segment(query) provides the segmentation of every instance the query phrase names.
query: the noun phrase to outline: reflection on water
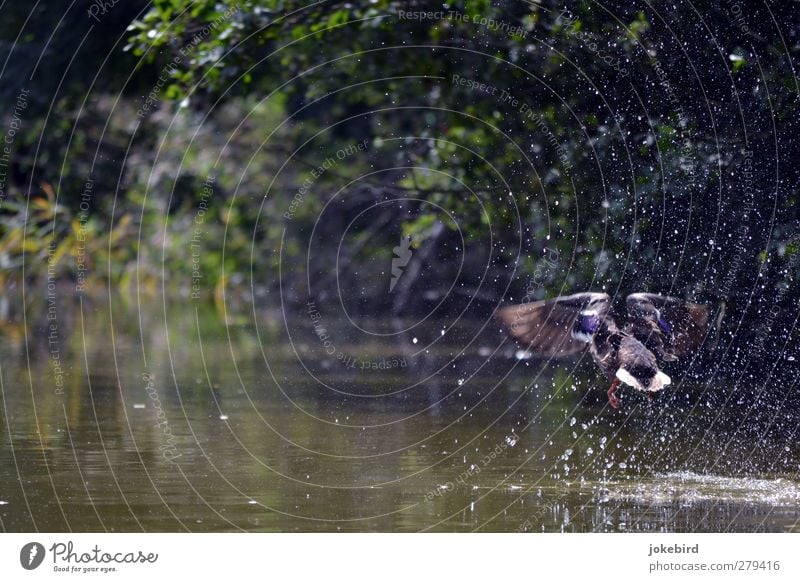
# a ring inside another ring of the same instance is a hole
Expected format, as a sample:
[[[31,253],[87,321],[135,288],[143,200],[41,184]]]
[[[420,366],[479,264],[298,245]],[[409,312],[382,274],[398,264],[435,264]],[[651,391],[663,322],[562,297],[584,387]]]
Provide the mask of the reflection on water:
[[[0,343],[2,426],[0,433],[0,523],[5,531],[228,531],[798,531],[798,405],[789,389],[778,399],[730,397],[741,388],[683,384],[649,402],[627,393],[622,411],[612,411],[602,400],[606,387],[587,362],[518,360],[493,325],[482,321],[366,321],[361,327],[377,330],[368,341],[352,334],[352,323],[332,320],[322,307],[259,313],[257,319],[229,312],[226,326],[214,310],[180,300],[166,302],[166,310],[84,299],[84,303],[60,304],[55,329],[44,308],[30,310],[41,318],[3,325]],[[61,364],[62,386],[57,385],[55,362]]]

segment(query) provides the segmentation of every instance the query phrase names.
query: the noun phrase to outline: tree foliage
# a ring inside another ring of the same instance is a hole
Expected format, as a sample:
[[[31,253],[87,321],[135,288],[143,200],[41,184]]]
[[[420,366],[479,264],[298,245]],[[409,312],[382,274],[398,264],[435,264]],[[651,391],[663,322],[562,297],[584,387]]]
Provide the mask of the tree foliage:
[[[775,298],[777,288],[792,289],[779,297],[786,309],[795,303],[797,284],[788,271],[797,246],[798,83],[794,73],[798,46],[786,24],[797,14],[791,7],[678,2],[668,8],[644,3],[470,2],[439,4],[377,0],[367,2],[258,0],[155,0],[146,10],[130,7],[122,42],[107,48],[106,64],[73,79],[70,87],[85,87],[87,75],[100,74],[108,93],[128,102],[128,121],[146,108],[134,125],[116,114],[118,132],[99,137],[98,148],[129,142],[142,163],[132,169],[112,162],[105,196],[118,191],[112,176],[124,174],[117,212],[133,212],[133,222],[155,237],[186,237],[204,180],[211,174],[220,177],[215,195],[208,268],[225,285],[232,273],[251,271],[257,286],[278,286],[279,253],[300,258],[311,252],[309,267],[324,295],[338,277],[328,267],[339,259],[359,262],[363,277],[384,272],[401,229],[417,251],[441,264],[424,285],[442,288],[455,276],[458,290],[496,302],[510,283],[512,297],[553,295],[580,288],[653,291],[754,305],[753,318]],[[35,171],[54,175],[89,156],[73,146]],[[413,283],[394,296],[374,295],[364,301],[413,310]],[[56,195],[74,203],[85,169]],[[134,214],[141,207],[174,221],[155,226]],[[336,152],[364,143],[365,151],[336,160]],[[283,270],[280,276],[291,283],[309,274]],[[106,206],[96,220],[111,228],[111,210]],[[80,102],[76,92],[62,102],[69,112]],[[345,278],[342,284],[359,293],[359,282]],[[463,270],[450,266],[466,256]],[[337,163],[317,171],[330,157]]]

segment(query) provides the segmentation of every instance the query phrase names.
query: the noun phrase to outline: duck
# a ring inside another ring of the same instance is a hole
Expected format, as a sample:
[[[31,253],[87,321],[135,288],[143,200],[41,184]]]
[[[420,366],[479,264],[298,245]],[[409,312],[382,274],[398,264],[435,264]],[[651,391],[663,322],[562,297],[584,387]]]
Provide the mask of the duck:
[[[708,332],[710,308],[693,302],[653,293],[633,293],[626,297],[627,322],[623,327],[617,325],[612,307],[612,299],[607,293],[582,292],[546,300],[503,307],[497,310],[496,314],[507,334],[532,353],[547,357],[562,357],[577,354],[588,347],[594,361],[602,372],[612,383],[607,393],[610,406],[616,410],[623,403],[617,392],[622,383],[651,397],[673,382],[660,368],[662,364],[675,361],[692,353],[704,342]]]

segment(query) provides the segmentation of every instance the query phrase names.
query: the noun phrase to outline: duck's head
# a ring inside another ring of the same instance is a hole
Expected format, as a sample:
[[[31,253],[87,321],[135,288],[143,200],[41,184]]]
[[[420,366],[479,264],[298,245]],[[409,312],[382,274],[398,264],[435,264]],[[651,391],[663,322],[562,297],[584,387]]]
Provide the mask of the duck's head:
[[[620,367],[616,373],[616,377],[624,383],[640,391],[654,393],[659,391],[672,382],[669,376],[657,368],[645,367],[633,367],[629,370],[624,367]]]

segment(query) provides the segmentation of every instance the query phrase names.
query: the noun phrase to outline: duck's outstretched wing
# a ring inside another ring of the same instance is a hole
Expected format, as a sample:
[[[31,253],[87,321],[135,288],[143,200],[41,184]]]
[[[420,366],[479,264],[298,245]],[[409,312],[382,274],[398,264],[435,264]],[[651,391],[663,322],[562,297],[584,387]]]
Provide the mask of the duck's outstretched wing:
[[[552,299],[502,308],[497,312],[497,316],[511,337],[533,352],[548,356],[566,356],[577,352],[585,348],[591,340],[592,335],[604,320],[610,321],[611,300],[607,294],[587,292]]]
[[[701,305],[671,297],[645,293],[637,293],[627,296],[626,301],[629,321],[632,332],[637,339],[649,347],[663,352],[658,356],[667,361],[671,361],[689,354],[703,343],[708,330],[710,310],[707,305]]]

